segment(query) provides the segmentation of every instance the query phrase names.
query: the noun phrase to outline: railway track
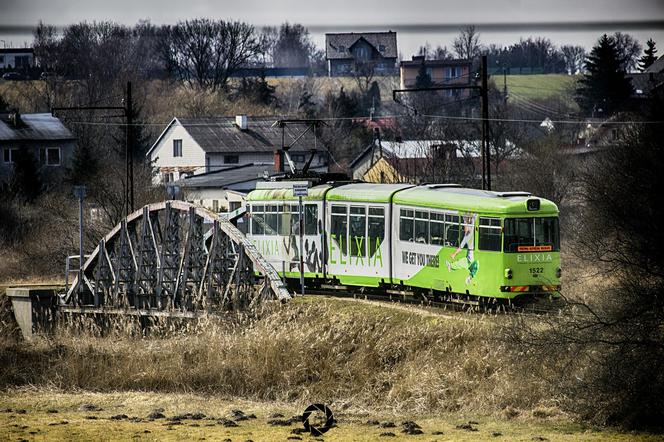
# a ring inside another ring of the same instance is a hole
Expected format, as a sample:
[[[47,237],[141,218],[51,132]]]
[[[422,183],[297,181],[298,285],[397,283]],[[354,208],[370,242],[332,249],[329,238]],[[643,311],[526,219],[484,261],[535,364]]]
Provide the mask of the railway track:
[[[493,299],[488,302],[478,298],[467,296],[451,296],[434,298],[421,293],[416,293],[403,290],[367,290],[363,288],[358,289],[351,287],[339,285],[323,285],[319,288],[305,290],[305,296],[326,296],[338,298],[353,299],[401,304],[448,311],[484,314],[517,314],[556,315],[561,314],[562,309],[565,305],[565,301],[561,298],[527,298],[516,303]]]

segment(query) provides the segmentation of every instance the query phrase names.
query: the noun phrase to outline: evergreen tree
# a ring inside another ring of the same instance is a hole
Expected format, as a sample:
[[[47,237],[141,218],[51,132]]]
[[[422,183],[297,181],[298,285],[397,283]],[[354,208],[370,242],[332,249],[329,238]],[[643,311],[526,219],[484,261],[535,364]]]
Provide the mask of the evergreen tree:
[[[150,137],[146,130],[146,126],[143,125],[142,114],[142,107],[137,104],[135,98],[132,96],[132,120],[133,124],[131,132],[132,136],[133,156],[135,161],[140,164],[146,161],[146,154],[150,147]]]
[[[87,144],[78,144],[73,155],[71,168],[68,172],[67,180],[73,184],[90,184],[99,170],[99,164],[96,158]]]
[[[147,132],[142,119],[142,107],[137,104],[135,96],[132,96],[132,111],[131,116],[132,124],[131,139],[133,151],[133,157],[136,164],[141,164],[146,161],[145,155],[150,147],[150,136]],[[122,158],[124,158],[127,139],[127,127],[123,124],[120,128],[120,132],[112,136],[117,145],[116,153]],[[80,153],[92,158],[93,152],[89,148],[87,152]]]
[[[14,199],[25,202],[32,202],[41,194],[42,188],[41,178],[39,174],[39,165],[34,155],[27,148],[18,148],[15,152],[12,158],[14,165],[9,187],[10,193]]]
[[[598,43],[592,50],[585,63],[586,73],[579,81],[580,85],[577,89],[577,102],[582,109],[589,114],[607,116],[619,111],[624,103],[633,93],[632,81],[626,76],[614,39],[604,34],[600,39]]]
[[[432,87],[433,83],[431,78],[427,71],[424,61],[422,61],[420,68],[419,68],[415,86],[417,88],[425,88]]]
[[[366,96],[367,103],[369,108],[373,108],[375,112],[380,108],[381,104],[381,98],[380,89],[377,81],[373,81],[367,93],[367,98]]]
[[[639,69],[642,73],[657,60],[656,54],[657,50],[655,47],[655,43],[651,38],[646,43],[647,47],[644,51],[644,55],[639,59]]]
[[[264,73],[261,73],[260,77],[255,79],[253,78],[243,78],[238,89],[238,95],[249,100],[254,103],[258,104],[269,105],[276,103],[276,98],[275,93],[276,87],[271,85],[266,81]]]
[[[313,95],[309,91],[305,89],[302,93],[299,99],[298,106],[298,110],[304,114],[306,118],[314,118],[316,110],[315,108],[315,104],[313,100]]]

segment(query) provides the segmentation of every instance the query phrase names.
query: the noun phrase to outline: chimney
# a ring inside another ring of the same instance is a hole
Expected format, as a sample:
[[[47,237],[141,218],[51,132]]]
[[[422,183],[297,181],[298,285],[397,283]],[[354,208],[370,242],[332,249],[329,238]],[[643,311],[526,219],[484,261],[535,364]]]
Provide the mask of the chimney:
[[[22,122],[20,114],[18,108],[16,108],[11,110],[8,116],[8,119],[10,123],[15,127],[13,128],[18,128],[22,126]]]
[[[283,156],[283,152],[280,150],[275,150],[274,155],[274,166],[275,172],[279,173],[284,171]]]
[[[247,130],[248,124],[247,119],[247,115],[237,115],[235,118],[235,123],[238,128],[243,131]]]

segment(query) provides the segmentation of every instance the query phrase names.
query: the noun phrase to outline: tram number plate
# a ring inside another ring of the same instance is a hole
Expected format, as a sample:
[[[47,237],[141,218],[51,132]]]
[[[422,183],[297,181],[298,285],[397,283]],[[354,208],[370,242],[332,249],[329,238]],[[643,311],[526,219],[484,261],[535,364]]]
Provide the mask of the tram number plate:
[[[529,269],[529,271],[530,273],[535,276],[543,273],[544,269],[545,268],[539,267],[533,267]]]

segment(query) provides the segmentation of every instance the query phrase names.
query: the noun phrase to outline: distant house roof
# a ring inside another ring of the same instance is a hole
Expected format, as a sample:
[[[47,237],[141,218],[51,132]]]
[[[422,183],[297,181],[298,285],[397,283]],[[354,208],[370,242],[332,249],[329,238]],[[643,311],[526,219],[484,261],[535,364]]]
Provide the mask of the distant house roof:
[[[391,141],[385,141],[381,142],[383,154],[388,160],[394,159],[403,160],[418,160],[430,158],[432,154],[431,148],[441,146],[454,147],[456,158],[464,157],[479,158],[481,154],[481,140],[405,140],[401,142]],[[370,144],[348,165],[352,169],[371,153],[378,151],[378,147]],[[514,142],[507,140],[506,143],[511,148],[515,148]],[[513,155],[518,155],[518,149],[514,149]]]
[[[223,188],[232,185],[254,180],[261,178],[267,174],[268,176],[274,174],[274,163],[249,163],[240,165],[224,167],[220,169],[211,172],[187,177],[179,181],[182,186],[188,188]]]
[[[662,55],[650,66],[643,72],[647,73],[659,73],[664,72],[664,55]]]
[[[413,56],[411,60],[405,60],[400,62],[400,67],[420,67],[423,61],[426,67],[455,66],[460,66],[471,65],[471,61],[464,59],[431,60],[425,60],[423,56]]]
[[[277,175],[283,175],[282,172],[275,172],[275,167],[273,163],[263,162],[257,162],[233,166],[229,166],[207,173],[190,176],[180,180],[178,183],[187,188],[224,188],[230,186],[261,179]],[[319,168],[312,168],[312,170],[319,171],[324,170],[324,166]]]
[[[77,138],[64,126],[60,120],[49,113],[23,114],[20,115],[20,122],[17,126],[11,121],[8,113],[2,113],[0,116],[0,141],[44,141],[67,140],[73,140]]]
[[[329,33],[325,35],[326,39],[326,57],[328,60],[337,59],[352,59],[353,55],[347,50],[361,39],[363,39],[372,46],[381,54],[383,58],[396,58],[398,55],[396,32],[389,31],[387,32],[346,33]]]
[[[282,129],[272,125],[278,120],[273,117],[248,117],[247,129],[240,129],[235,123],[235,117],[179,118],[175,117],[168,125],[147,153],[148,156],[161,140],[171,126],[176,125],[182,126],[205,152],[212,153],[274,152],[282,147]],[[292,151],[307,151],[314,148],[314,134],[309,130],[292,147]],[[298,138],[301,129],[285,129],[285,145],[290,145]],[[304,125],[301,130],[305,131]],[[323,145],[319,139],[318,143]]]
[[[646,72],[629,74],[627,76],[631,79],[631,83],[634,88],[634,95],[638,96],[643,95],[649,95],[652,89],[663,82],[664,82],[664,72]]]

